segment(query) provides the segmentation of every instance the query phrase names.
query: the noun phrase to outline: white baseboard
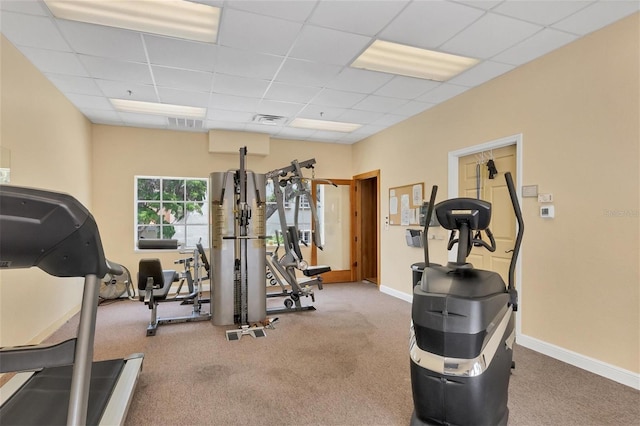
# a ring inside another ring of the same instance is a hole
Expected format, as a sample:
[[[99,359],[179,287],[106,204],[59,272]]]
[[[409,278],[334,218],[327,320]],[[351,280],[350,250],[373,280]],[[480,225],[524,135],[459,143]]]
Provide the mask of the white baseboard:
[[[640,390],[640,374],[629,371],[604,362],[557,346],[523,334],[517,336],[516,342],[522,346],[574,366],[630,387],[636,389]],[[379,290],[382,292],[410,303],[412,302],[412,295],[394,289],[380,284]]]
[[[526,335],[519,335],[516,339],[517,343],[522,346],[585,370],[633,388],[640,390],[640,374],[629,371],[604,362],[542,341]]]
[[[384,293],[400,299],[410,303],[412,303],[412,294],[408,294],[383,285],[379,285],[379,290]]]

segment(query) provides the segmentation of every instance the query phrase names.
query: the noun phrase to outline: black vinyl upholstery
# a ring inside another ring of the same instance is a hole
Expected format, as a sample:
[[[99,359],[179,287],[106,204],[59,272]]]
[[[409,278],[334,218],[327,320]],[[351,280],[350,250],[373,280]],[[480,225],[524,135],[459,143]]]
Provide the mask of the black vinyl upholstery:
[[[138,276],[138,281],[139,297],[141,301],[144,300],[146,286],[149,278],[153,279],[153,295],[155,299],[162,300],[166,298],[172,283],[173,282],[178,280],[178,273],[174,270],[163,270],[160,260],[156,258],[151,259],[141,259],[139,263]]]

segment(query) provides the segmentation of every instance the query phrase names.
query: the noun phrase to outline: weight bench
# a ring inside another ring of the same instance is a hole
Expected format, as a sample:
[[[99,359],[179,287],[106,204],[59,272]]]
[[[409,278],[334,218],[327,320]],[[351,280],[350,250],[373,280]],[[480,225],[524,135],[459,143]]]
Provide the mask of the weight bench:
[[[155,258],[153,259],[141,259],[139,263],[138,279],[139,299],[147,304],[153,300],[159,302],[166,299],[173,282],[179,281],[179,276],[176,270],[163,270],[159,259]]]
[[[322,279],[321,274],[331,271],[331,267],[326,265],[309,266],[304,259],[298,243],[299,239],[298,231],[296,226],[288,226],[285,240],[287,245],[286,253],[281,259],[277,259],[277,252],[272,254],[271,258],[267,257],[267,265],[268,273],[282,288],[282,292],[271,292],[267,293],[267,298],[278,297],[287,297],[284,301],[285,308],[267,308],[267,314],[274,314],[298,311],[315,310],[314,305],[303,306],[300,302],[300,297],[304,296],[306,297],[310,296],[314,303],[315,299],[311,286],[315,285],[322,291]],[[291,285],[291,290],[287,291],[280,280],[279,276],[283,277],[287,284]],[[306,278],[298,279],[296,276],[296,270],[301,270],[303,274]]]
[[[297,228],[294,226],[289,226],[287,229],[289,237],[289,242],[291,250],[294,252],[300,263],[304,263],[305,267],[302,271],[306,277],[316,277],[313,279],[318,281],[311,284],[316,284],[321,291],[322,288],[322,280],[320,274],[331,271],[331,267],[327,265],[320,265],[310,266],[304,261],[303,256],[298,243],[299,237]],[[298,283],[305,284],[313,280],[306,280]]]
[[[160,260],[156,258],[150,258],[139,260],[138,279],[139,298],[148,306],[151,311],[151,319],[146,332],[146,336],[155,336],[158,325],[174,323],[200,321],[207,320],[211,317],[210,313],[200,313],[201,303],[208,301],[202,300],[198,298],[199,287],[188,296],[182,296],[176,295],[172,297],[168,297],[172,284],[180,280],[180,276],[176,270],[163,270]],[[184,303],[189,300],[193,300],[194,309],[190,315],[186,316],[159,319],[157,315],[157,310],[158,304],[162,302],[181,301]]]

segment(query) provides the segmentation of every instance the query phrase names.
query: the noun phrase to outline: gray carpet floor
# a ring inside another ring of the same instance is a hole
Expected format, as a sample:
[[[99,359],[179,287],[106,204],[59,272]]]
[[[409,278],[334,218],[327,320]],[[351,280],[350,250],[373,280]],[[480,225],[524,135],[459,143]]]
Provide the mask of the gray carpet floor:
[[[141,302],[122,300],[101,305],[98,312],[95,359],[108,359],[138,352],[145,353],[144,364],[126,423],[134,425],[408,425],[413,406],[409,371],[408,340],[411,307],[409,303],[379,292],[375,285],[367,283],[326,284],[323,291],[316,291],[316,311],[282,314],[265,338],[255,339],[245,335],[240,341],[227,342],[224,331],[234,327],[215,327],[209,321],[161,326],[154,337],[144,336],[150,312]],[[509,391],[510,425],[640,425],[640,392],[516,345],[514,356],[517,368],[513,371]],[[159,306],[159,317],[188,314],[193,307],[168,302]],[[48,340],[56,341],[74,334],[77,324],[74,317]],[[283,299],[271,299],[269,304],[281,304]]]

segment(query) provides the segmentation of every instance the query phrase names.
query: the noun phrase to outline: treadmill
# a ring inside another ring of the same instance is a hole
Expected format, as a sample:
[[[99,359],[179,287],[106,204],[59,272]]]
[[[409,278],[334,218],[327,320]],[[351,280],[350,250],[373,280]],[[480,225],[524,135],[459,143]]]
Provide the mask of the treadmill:
[[[120,425],[124,423],[142,365],[144,354],[134,354],[124,359],[93,362],[94,337],[101,279],[108,273],[118,276],[126,273],[124,267],[106,260],[95,220],[88,210],[71,195],[41,190],[0,184],[0,268],[7,269],[38,267],[49,274],[58,277],[84,277],[84,288],[77,337],[57,344],[0,348],[0,373],[17,372],[0,390],[0,425]]]

